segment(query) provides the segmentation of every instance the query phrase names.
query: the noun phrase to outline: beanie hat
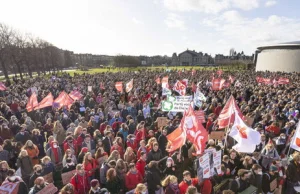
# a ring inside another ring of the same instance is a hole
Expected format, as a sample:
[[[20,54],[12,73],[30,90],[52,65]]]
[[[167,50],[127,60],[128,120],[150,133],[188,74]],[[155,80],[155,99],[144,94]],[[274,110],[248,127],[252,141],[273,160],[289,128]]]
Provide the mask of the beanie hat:
[[[97,179],[93,179],[91,182],[91,187],[96,187],[97,185],[98,183],[99,185],[99,181]]]
[[[278,171],[278,169],[275,165],[271,165],[270,168],[270,170],[271,172]]]
[[[83,147],[81,151],[85,153],[88,152],[88,148],[87,147]]]

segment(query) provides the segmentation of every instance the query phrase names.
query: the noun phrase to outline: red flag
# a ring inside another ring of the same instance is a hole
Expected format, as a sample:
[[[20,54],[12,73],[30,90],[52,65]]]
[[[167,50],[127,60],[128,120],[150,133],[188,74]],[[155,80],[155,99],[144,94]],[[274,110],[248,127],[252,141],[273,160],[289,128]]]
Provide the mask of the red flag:
[[[3,91],[7,89],[4,83],[0,82],[0,91]]]
[[[223,88],[229,88],[231,83],[229,82],[225,82],[222,87]]]
[[[233,81],[234,83],[235,78],[231,76],[230,75],[228,79],[232,85]]]
[[[167,150],[168,152],[172,152],[178,149],[184,145],[185,144],[186,136],[186,135],[182,128],[178,127],[178,128],[174,130],[171,134],[167,135],[167,139],[169,143],[170,147]]]
[[[192,92],[196,92],[197,88],[197,87],[194,83],[193,81],[192,86]]]
[[[123,83],[121,82],[116,82],[115,84],[115,88],[118,90],[116,91],[123,92]]]
[[[195,113],[196,118],[198,119],[200,123],[205,123],[205,114],[203,110],[197,110],[199,111],[194,111]]]
[[[67,106],[68,108],[72,105],[73,101],[73,100],[67,93],[63,91],[64,92],[61,92],[59,96],[54,100],[55,106],[55,107],[59,109],[63,107],[63,106]]]
[[[216,78],[212,80],[212,90],[222,90],[223,86],[224,82],[225,84],[225,79],[217,78]]]
[[[230,124],[234,123],[235,116],[235,112],[237,112],[240,117],[243,118],[243,116],[238,106],[237,105],[235,100],[233,96],[230,96],[230,97],[226,103],[220,114],[218,118],[218,121],[219,129],[222,129],[226,127]]]
[[[38,105],[34,110],[37,110],[43,108],[48,107],[53,105],[53,100],[54,102],[53,95],[52,96],[51,91]]]
[[[278,81],[278,84],[289,84],[289,79],[288,78],[284,78],[280,77]]]
[[[221,74],[222,76],[223,71],[221,70],[219,70],[216,72],[220,78]]]
[[[34,109],[38,104],[37,97],[36,93],[33,93],[30,97],[28,101],[26,106],[27,112],[30,112],[34,110]]]
[[[156,78],[155,82],[156,82],[158,86],[161,82],[160,78],[158,78],[160,77]]]
[[[197,119],[193,109],[191,105],[188,110],[185,114],[182,120],[183,120],[181,124],[181,125],[186,133],[186,136],[188,140],[194,144],[197,150],[197,155],[202,154],[205,148],[205,145],[208,139],[208,134],[206,130],[201,123]]]
[[[272,84],[273,82],[274,87],[277,87],[278,85],[278,81],[275,80],[277,79],[273,79]]]
[[[68,95],[74,100],[79,100],[84,96],[78,91],[73,91]]]
[[[182,79],[184,80],[179,81],[187,87],[188,87],[188,79]]]
[[[262,78],[262,83],[267,84],[272,84],[272,82],[270,78]]]
[[[256,77],[256,80],[258,83],[262,83],[263,79],[262,77]]]
[[[173,89],[173,90],[177,92],[181,95],[184,96],[186,92],[186,86],[181,82],[177,80],[177,81],[174,86]]]

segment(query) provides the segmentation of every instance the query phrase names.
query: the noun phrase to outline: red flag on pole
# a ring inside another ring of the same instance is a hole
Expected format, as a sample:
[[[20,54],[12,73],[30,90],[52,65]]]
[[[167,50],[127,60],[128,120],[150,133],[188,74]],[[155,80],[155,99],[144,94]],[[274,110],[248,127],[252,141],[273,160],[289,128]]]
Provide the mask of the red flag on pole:
[[[223,86],[224,82],[225,84],[225,79],[217,78],[216,78],[212,80],[212,90],[222,90]]]
[[[68,95],[74,100],[79,100],[84,96],[78,91],[73,91]]]
[[[64,92],[61,92],[59,96],[54,100],[55,106],[55,107],[59,109],[63,107],[63,106],[67,106],[69,108],[71,104],[72,106],[73,100],[67,93],[63,91]]]
[[[289,84],[289,79],[288,78],[284,78],[280,77],[278,81],[278,84]]]
[[[53,95],[51,93],[51,91],[38,105],[38,106],[33,109],[36,110],[51,106],[53,105],[53,100],[54,102]]]
[[[197,87],[193,81],[192,86],[192,92],[196,92],[197,88]]]
[[[36,93],[33,93],[30,97],[28,101],[26,106],[27,112],[30,112],[34,110],[34,109],[38,104],[37,97]]]
[[[128,94],[133,88],[133,79],[130,79],[132,80],[127,83],[126,84],[126,88],[125,89]]]
[[[197,150],[197,154],[200,155],[204,150],[205,149],[205,145],[208,139],[208,134],[206,130],[201,123],[197,118],[191,105],[188,110],[185,114],[182,120],[183,120],[182,125],[185,132],[186,130],[186,136],[188,140],[194,144]]]
[[[230,75],[228,79],[232,85],[233,81],[234,83],[235,78],[231,76]]]
[[[116,91],[123,92],[123,83],[121,82],[116,82],[115,84],[115,88],[118,90]]]
[[[186,135],[182,128],[178,127],[178,128],[173,131],[173,132],[168,135],[167,134],[167,139],[169,143],[170,147],[166,150],[169,152],[172,152],[180,148],[185,144],[186,136]]]
[[[230,96],[230,97],[223,108],[218,118],[218,121],[219,129],[222,129],[229,126],[230,124],[234,123],[235,116],[235,112],[237,112],[240,117],[243,118],[243,116],[238,106],[237,105],[235,100],[233,96]]]

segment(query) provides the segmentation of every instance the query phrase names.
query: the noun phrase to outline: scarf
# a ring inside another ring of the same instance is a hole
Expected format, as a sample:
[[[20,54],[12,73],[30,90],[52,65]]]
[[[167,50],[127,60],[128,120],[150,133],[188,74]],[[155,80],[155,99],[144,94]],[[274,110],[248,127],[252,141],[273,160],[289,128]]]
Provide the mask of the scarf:
[[[58,163],[59,161],[58,148],[59,147],[55,148],[53,146],[53,141],[51,144],[51,148],[54,155],[55,161],[55,163]]]
[[[178,185],[179,184],[169,184],[169,187],[173,190],[174,194],[179,194],[180,192]]]

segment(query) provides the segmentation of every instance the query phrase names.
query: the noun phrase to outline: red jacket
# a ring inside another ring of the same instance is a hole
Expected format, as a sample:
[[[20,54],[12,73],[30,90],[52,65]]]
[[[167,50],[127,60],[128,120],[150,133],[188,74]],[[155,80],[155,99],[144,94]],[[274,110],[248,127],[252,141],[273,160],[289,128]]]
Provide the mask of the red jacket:
[[[143,179],[142,176],[138,170],[136,174],[131,174],[133,173],[129,172],[126,174],[125,183],[125,185],[128,190],[131,190],[136,188],[137,184],[142,183]]]
[[[144,160],[140,159],[139,159],[136,164],[136,168],[142,176],[143,178],[145,175],[145,170],[146,162]]]
[[[137,152],[137,158],[140,158],[141,154],[141,153],[143,150],[141,147],[140,147]],[[144,151],[146,155],[147,154],[148,154],[149,151],[148,151],[147,147],[145,147],[146,152]]]
[[[276,126],[271,125],[267,127],[266,130],[266,131],[271,132],[272,132],[276,135],[279,135],[280,133],[280,129]]]
[[[180,194],[185,194],[187,190],[187,188],[190,186],[184,181],[183,181],[179,184]],[[198,178],[192,178],[191,181],[192,179],[192,184],[190,185],[197,187],[198,183]]]
[[[104,136],[104,132],[106,128],[107,125],[103,123],[100,125],[100,126],[99,130],[102,135]]]
[[[203,181],[204,182],[200,184],[201,190],[201,194],[208,194],[212,193],[212,185],[210,180],[208,179],[207,179]]]
[[[137,148],[133,140],[133,142],[132,142],[129,140],[126,141],[127,147],[131,147],[135,152],[137,151],[136,148]]]
[[[140,141],[144,139],[144,131],[143,130],[145,129],[142,129],[136,133],[135,142],[135,146],[138,147],[140,142]]]
[[[86,164],[85,162],[84,164],[84,168],[86,175],[86,176],[91,177],[89,176],[93,176],[95,168],[96,168],[97,164],[96,165],[96,160],[92,158],[92,160]]]
[[[74,194],[87,194],[90,188],[89,189],[88,177],[86,175],[82,176],[78,174],[75,174],[71,179],[70,183],[74,186],[75,190]]]
[[[123,148],[120,146],[116,147],[115,145],[111,147],[110,153],[115,150],[117,150],[119,152],[120,156],[120,158],[124,159],[123,158],[124,154]]]
[[[73,140],[73,148],[75,152],[75,156],[76,155],[80,154],[78,152],[78,147],[76,141],[77,140]],[[70,149],[70,145],[69,147],[68,142],[65,142],[63,145],[64,151],[65,153],[67,149]]]

